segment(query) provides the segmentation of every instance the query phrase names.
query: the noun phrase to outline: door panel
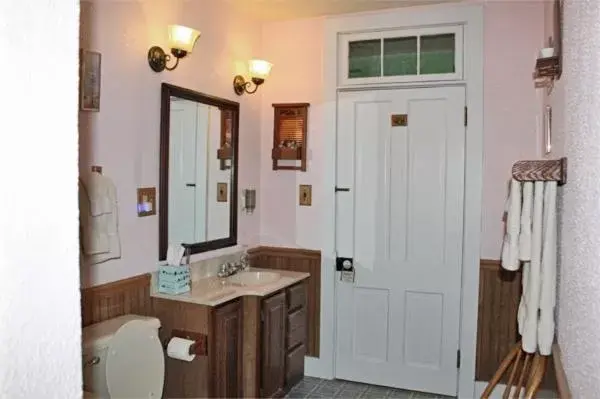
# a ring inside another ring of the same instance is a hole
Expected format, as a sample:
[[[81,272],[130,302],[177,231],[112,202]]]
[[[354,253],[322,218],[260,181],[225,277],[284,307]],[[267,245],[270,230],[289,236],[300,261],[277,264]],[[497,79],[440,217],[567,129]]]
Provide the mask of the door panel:
[[[458,349],[461,270],[465,131],[463,121],[464,87],[448,87],[340,93],[338,99],[337,186],[351,188],[350,192],[338,192],[336,200],[336,246],[339,257],[353,257],[356,273],[354,283],[336,282],[337,321],[336,376],[340,378],[451,395],[456,395],[457,383],[456,353]],[[407,114],[407,126],[392,126],[391,115]]]
[[[214,334],[215,338],[214,383],[214,391],[215,397],[238,397],[242,395],[242,382],[241,378],[242,372],[242,308],[240,299],[216,309],[214,318],[215,328]]]
[[[285,368],[286,346],[286,328],[287,316],[286,295],[284,290],[282,292],[264,300],[262,304],[262,315],[263,321],[262,336],[261,381],[261,397],[271,397],[278,396],[283,392],[285,385],[286,372]]]

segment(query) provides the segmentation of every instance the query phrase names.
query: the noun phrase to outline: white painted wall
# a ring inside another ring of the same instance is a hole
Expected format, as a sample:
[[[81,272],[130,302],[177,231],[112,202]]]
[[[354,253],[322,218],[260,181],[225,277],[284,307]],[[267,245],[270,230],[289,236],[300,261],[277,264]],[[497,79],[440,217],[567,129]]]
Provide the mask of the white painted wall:
[[[40,2],[7,0],[0,2],[0,49],[10,59],[1,64],[3,94],[0,98],[2,125],[0,139],[0,180],[2,187],[0,198],[0,271],[2,277],[2,292],[0,296],[0,319],[4,322],[0,332],[0,398],[75,398],[81,396],[81,343],[80,320],[77,167],[77,122],[78,42],[79,2],[75,0],[51,0]]]
[[[564,105],[565,154],[568,158],[568,181],[564,188],[564,197],[561,234],[562,239],[558,310],[558,340],[562,352],[564,365],[571,392],[575,398],[596,398],[600,389],[600,222],[600,111],[600,23],[600,1],[564,0],[564,71],[562,80],[565,90],[552,99],[557,109]]]
[[[259,109],[261,93],[239,97],[232,90],[233,77],[239,73],[247,75],[247,59],[260,57],[260,25],[248,17],[237,12],[230,2],[219,0],[188,1],[184,0],[120,1],[94,0],[82,3],[81,47],[102,52],[102,85],[100,113],[80,113],[80,170],[87,170],[94,164],[104,166],[103,172],[116,183],[119,205],[119,228],[122,246],[121,259],[82,268],[82,285],[87,286],[100,284],[155,270],[158,258],[158,216],[139,218],[136,212],[136,187],[158,187],[159,152],[160,83],[165,82],[240,102],[240,130],[239,189],[259,187]],[[159,45],[166,49],[167,39],[167,25],[173,23],[195,27],[202,32],[192,53],[182,60],[176,70],[157,74],[149,68],[146,57],[150,45]],[[252,214],[238,212],[238,243],[251,245],[258,243],[260,212],[259,208]],[[213,256],[218,253],[196,255],[193,260]]]

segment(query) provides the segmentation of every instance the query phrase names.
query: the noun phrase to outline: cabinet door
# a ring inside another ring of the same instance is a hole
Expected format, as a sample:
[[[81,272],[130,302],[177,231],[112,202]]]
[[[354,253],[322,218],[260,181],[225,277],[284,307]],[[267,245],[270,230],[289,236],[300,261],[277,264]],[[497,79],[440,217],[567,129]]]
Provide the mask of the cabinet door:
[[[214,388],[213,392],[215,397],[238,397],[242,396],[242,367],[242,307],[240,301],[238,300],[221,307],[216,310],[214,315],[215,353],[215,363],[213,368],[214,372],[213,377]]]
[[[283,394],[285,382],[286,326],[287,315],[286,296],[284,291],[264,300],[262,306],[262,316],[263,320],[262,337],[261,393],[261,397],[268,397],[279,396]]]

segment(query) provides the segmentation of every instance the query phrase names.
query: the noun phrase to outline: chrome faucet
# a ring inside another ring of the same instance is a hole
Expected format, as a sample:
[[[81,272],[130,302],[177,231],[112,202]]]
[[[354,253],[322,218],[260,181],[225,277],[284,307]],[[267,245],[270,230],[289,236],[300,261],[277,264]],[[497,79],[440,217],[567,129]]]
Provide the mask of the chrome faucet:
[[[219,270],[217,273],[217,276],[222,278],[224,277],[228,277],[237,273],[240,271],[245,271],[249,269],[250,265],[248,258],[249,257],[245,254],[241,257],[239,262],[226,262],[220,265]]]

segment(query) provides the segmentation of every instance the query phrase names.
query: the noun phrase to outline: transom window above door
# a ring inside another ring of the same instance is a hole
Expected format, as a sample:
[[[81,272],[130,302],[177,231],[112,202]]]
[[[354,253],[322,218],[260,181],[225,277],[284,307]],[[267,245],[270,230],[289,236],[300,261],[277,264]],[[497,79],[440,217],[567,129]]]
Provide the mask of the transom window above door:
[[[341,86],[361,84],[369,84],[418,81],[459,80],[463,79],[462,67],[463,53],[463,37],[462,26],[441,27],[345,34],[341,36],[338,44],[341,48],[339,52],[342,57],[339,63],[338,81]]]

